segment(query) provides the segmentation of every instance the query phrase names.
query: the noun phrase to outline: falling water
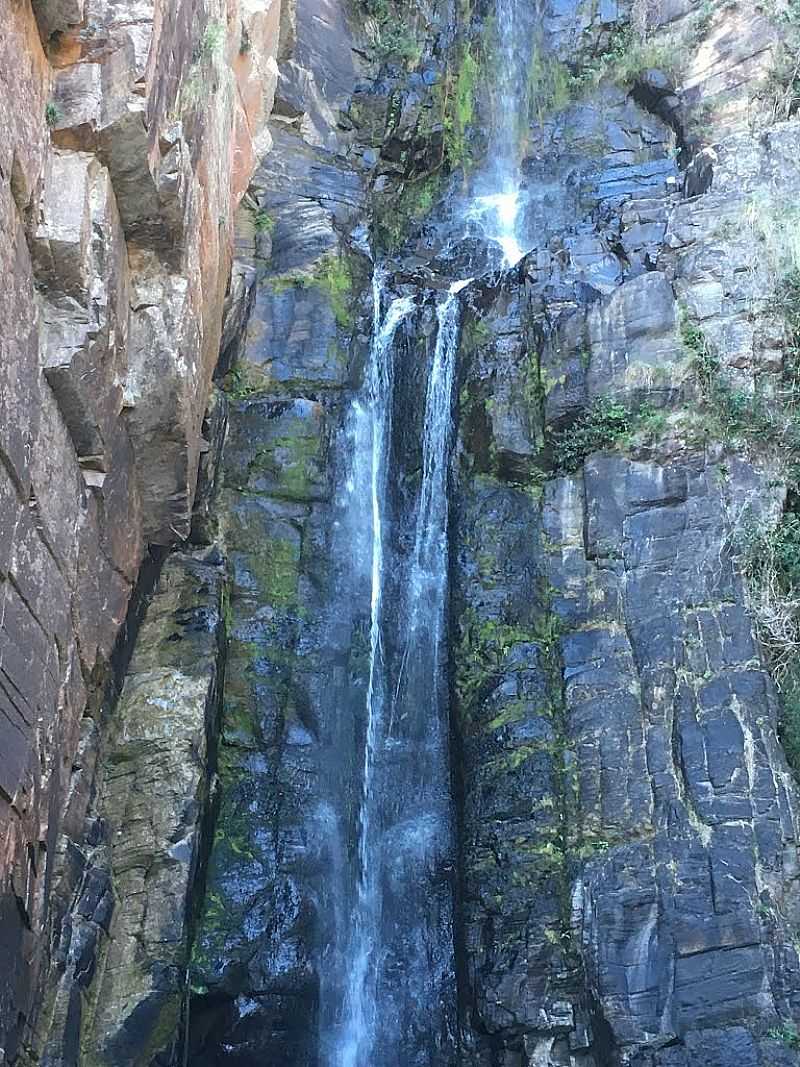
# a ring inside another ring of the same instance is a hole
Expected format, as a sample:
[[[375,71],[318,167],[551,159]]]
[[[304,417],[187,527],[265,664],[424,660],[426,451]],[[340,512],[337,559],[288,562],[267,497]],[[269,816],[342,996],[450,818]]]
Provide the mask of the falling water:
[[[377,790],[374,782],[376,759],[384,732],[387,698],[387,679],[381,633],[384,584],[384,524],[387,469],[390,441],[393,380],[392,348],[397,329],[413,310],[414,302],[410,296],[394,299],[383,314],[383,275],[377,269],[373,279],[373,332],[364,395],[355,402],[355,450],[351,490],[368,487],[371,534],[369,663],[366,699],[366,727],[358,820],[358,862],[355,906],[345,960],[344,1028],[335,1052],[335,1067],[363,1067],[375,1021],[376,975],[374,952],[379,939],[381,915],[380,871],[380,828],[375,817]],[[361,511],[363,501],[354,497],[353,505]],[[367,447],[357,447],[362,440]]]
[[[407,398],[396,382],[404,380],[394,342],[401,323],[409,322],[417,304],[404,296],[386,303],[385,278],[377,268],[374,279],[374,322],[365,386],[353,406],[350,423],[353,456],[346,510],[352,541],[348,549],[358,578],[369,590],[368,664],[356,720],[364,713],[363,750],[357,769],[355,841],[350,884],[343,885],[334,953],[339,986],[338,1007],[326,1009],[322,1067],[446,1067],[453,1062],[455,999],[453,964],[453,846],[444,646],[448,564],[448,475],[453,425],[452,411],[461,316],[459,291],[470,282],[456,282],[436,304],[437,334],[427,371],[419,491],[414,503],[395,487],[409,472],[393,469],[400,433],[393,434],[393,409],[403,411]],[[488,160],[477,181],[467,216],[485,242],[490,269],[511,267],[522,258],[518,117],[525,104],[527,63],[521,36],[524,0],[497,0],[498,76],[492,97],[493,118]]]
[[[437,339],[426,395],[423,447],[423,475],[416,526],[413,561],[410,582],[410,631],[414,636],[424,624],[430,629],[437,656],[435,666],[437,670],[447,568],[447,526],[448,504],[446,483],[451,423],[451,411],[460,318],[458,294],[470,281],[453,283],[446,298],[437,307]]]
[[[446,716],[441,660],[447,568],[447,473],[452,432],[452,403],[460,316],[457,284],[436,307],[438,333],[427,376],[421,481],[412,548],[403,567],[404,604],[386,604],[387,589],[399,585],[387,555],[399,532],[388,529],[392,409],[395,398],[394,342],[398,329],[416,307],[411,297],[396,298],[383,312],[383,284],[380,272],[375,273],[373,338],[363,395],[355,402],[351,436],[356,449],[349,485],[351,506],[369,517],[371,529],[369,657],[363,761],[359,769],[356,877],[341,960],[343,1000],[337,1034],[328,1041],[330,1067],[407,1067],[445,1063],[451,1036],[444,1000],[452,999],[452,948],[451,831]],[[396,653],[394,663],[385,646],[388,626]]]
[[[524,256],[526,249],[522,244],[520,149],[520,121],[528,106],[528,67],[531,36],[528,20],[531,16],[531,0],[496,0],[495,30],[497,38],[496,82],[492,89],[487,162],[479,177],[475,195],[469,206],[467,218],[479,226],[487,241],[499,246],[502,256],[501,267],[512,267]]]

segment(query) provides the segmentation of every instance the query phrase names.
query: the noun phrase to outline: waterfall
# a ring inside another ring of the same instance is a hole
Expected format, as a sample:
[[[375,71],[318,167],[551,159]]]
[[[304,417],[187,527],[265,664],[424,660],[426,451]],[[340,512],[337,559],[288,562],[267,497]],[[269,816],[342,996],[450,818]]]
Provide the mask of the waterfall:
[[[323,1006],[323,1067],[450,1067],[455,1053],[455,982],[453,956],[453,891],[454,839],[450,782],[447,688],[444,666],[448,563],[448,475],[453,429],[453,405],[461,315],[460,292],[470,281],[455,282],[436,302],[436,335],[426,372],[419,489],[411,500],[409,471],[398,467],[406,425],[394,425],[393,412],[409,417],[398,381],[416,381],[395,350],[398,328],[414,314],[418,303],[408,296],[387,301],[385,276],[380,266],[374,273],[372,338],[364,386],[351,411],[349,437],[353,451],[344,523],[351,535],[348,553],[356,563],[369,600],[368,662],[361,703],[350,701],[355,722],[363,722],[355,795],[344,806],[342,842],[355,839],[342,888],[334,949],[336,977],[324,983],[323,994],[337,1003]],[[488,269],[508,268],[522,259],[518,117],[526,95],[527,64],[521,37],[521,0],[498,0],[497,23],[501,61],[492,101],[494,120],[488,159],[477,178],[468,216],[486,244]]]
[[[492,90],[487,159],[476,184],[476,194],[468,207],[467,220],[476,223],[487,241],[498,246],[502,255],[500,266],[506,268],[515,265],[524,255],[521,218],[520,121],[527,109],[528,69],[531,34],[527,21],[530,17],[530,0],[496,0],[496,81]]]
[[[401,582],[395,569],[404,516],[398,515],[390,526],[392,409],[396,401],[395,339],[401,324],[409,320],[416,305],[411,297],[399,297],[385,304],[384,278],[378,269],[373,286],[373,336],[363,389],[353,405],[349,438],[354,451],[347,492],[352,528],[370,526],[369,560],[360,560],[365,573],[369,566],[369,640],[363,758],[358,768],[356,852],[349,910],[340,924],[338,960],[341,1003],[333,1034],[323,1035],[327,1067],[430,1067],[443,1062],[452,1043],[452,1013],[441,1002],[455,999],[452,972],[452,831],[450,809],[448,736],[442,650],[447,567],[447,479],[452,431],[452,406],[460,316],[458,284],[436,305],[437,335],[427,374],[422,451],[422,473],[415,514],[404,517],[413,523],[413,546],[401,556]],[[387,649],[387,631],[395,651],[394,660]],[[350,550],[360,558],[357,535]],[[396,591],[390,606],[386,599],[388,589]]]
[[[376,759],[384,737],[387,696],[387,681],[381,633],[384,584],[384,518],[393,386],[392,346],[397,329],[413,310],[415,301],[407,296],[393,300],[383,315],[383,275],[376,269],[373,281],[373,332],[364,398],[358,401],[357,418],[369,420],[369,449],[355,454],[354,467],[368,460],[367,478],[354,477],[353,486],[368,482],[371,542],[369,666],[366,699],[366,728],[358,818],[357,881],[355,905],[348,947],[345,956],[346,979],[343,1032],[336,1054],[336,1067],[364,1067],[375,1023],[376,984],[376,951],[379,941],[381,914],[380,864],[381,848],[376,802],[380,789],[375,781]],[[363,501],[355,500],[355,507],[363,507]]]
[[[427,388],[423,444],[423,476],[415,532],[413,561],[410,579],[410,633],[415,636],[423,625],[427,627],[437,652],[441,637],[441,622],[443,614],[447,565],[447,519],[448,515],[447,470],[452,415],[451,411],[460,318],[460,306],[457,293],[470,282],[454,283],[447,297],[437,307],[437,340]]]

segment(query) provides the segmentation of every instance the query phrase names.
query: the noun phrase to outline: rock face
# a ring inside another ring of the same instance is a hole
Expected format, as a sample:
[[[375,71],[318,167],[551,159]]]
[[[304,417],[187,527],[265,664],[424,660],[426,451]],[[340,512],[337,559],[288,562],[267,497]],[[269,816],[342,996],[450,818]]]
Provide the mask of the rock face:
[[[452,769],[437,784],[456,844],[437,870],[420,870],[414,905],[437,930],[435,942],[414,940],[399,892],[381,918],[387,962],[379,1006],[390,1016],[407,954],[430,969],[428,1030],[410,1022],[384,1067],[777,1067],[800,1063],[797,676],[798,419],[800,96],[792,52],[800,31],[793,4],[547,0],[533,6],[527,114],[519,116],[525,258],[501,275],[484,272],[485,251],[462,217],[485,148],[496,58],[493,3],[352,6],[332,0],[133,3],[10,3],[0,44],[0,208],[4,225],[0,401],[0,808],[0,945],[13,963],[0,980],[0,1062],[68,1067],[210,1067],[278,1062],[293,1067],[346,1067],[331,1045],[341,1019],[340,952],[357,850],[371,587],[351,561],[363,523],[346,507],[353,408],[368,362],[374,260],[383,261],[385,291],[413,297],[413,313],[397,341],[389,500],[386,664],[397,667],[422,460],[423,412],[440,295],[454,279],[476,278],[464,291],[449,482],[448,688]],[[144,550],[187,541],[159,570]]]
[[[39,1017],[42,1063],[115,1065],[149,1063],[161,1052],[171,1053],[177,1042],[183,1007],[189,945],[190,896],[203,856],[201,836],[215,764],[223,656],[223,568],[216,552],[174,555],[165,564],[149,602],[121,695],[101,736],[88,813],[89,831],[80,846],[68,841],[63,866],[63,881],[56,889],[54,973],[57,977]],[[91,737],[80,749],[79,772],[90,777]]]
[[[85,845],[80,807],[89,800],[93,740],[113,650],[147,545],[167,545],[188,534],[200,456],[208,446],[200,433],[219,347],[233,245],[233,216],[257,161],[270,145],[266,127],[277,77],[276,57],[281,29],[279,3],[113,3],[12,0],[3,4],[0,52],[0,220],[4,284],[0,307],[0,713],[0,892],[5,966],[0,985],[0,1060],[14,1062],[21,1037],[32,1042],[34,992],[54,945],[54,914],[69,903],[53,899],[53,886],[69,883],[72,872],[63,869]]]

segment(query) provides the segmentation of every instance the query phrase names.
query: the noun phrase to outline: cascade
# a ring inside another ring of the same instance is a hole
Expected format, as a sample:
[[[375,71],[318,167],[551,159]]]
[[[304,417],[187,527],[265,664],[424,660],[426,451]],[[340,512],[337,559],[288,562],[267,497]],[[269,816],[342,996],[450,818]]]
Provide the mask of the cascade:
[[[340,887],[350,907],[338,908],[337,945],[331,955],[339,978],[323,982],[323,995],[339,1000],[339,1008],[323,1004],[322,1046],[326,1067],[442,1067],[454,1052],[455,986],[452,957],[453,890],[450,877],[454,855],[444,651],[448,556],[448,472],[453,424],[452,409],[461,315],[460,294],[473,279],[455,281],[436,303],[436,338],[427,374],[422,431],[421,480],[417,497],[410,552],[396,548],[404,515],[391,515],[392,411],[396,404],[395,342],[402,323],[412,324],[417,302],[410,296],[396,297],[384,308],[387,277],[379,265],[373,277],[373,331],[364,389],[352,406],[350,438],[352,450],[345,523],[358,541],[359,518],[369,523],[369,656],[360,783],[357,792],[357,848],[354,860],[354,885]],[[488,267],[507,269],[522,259],[517,123],[521,102],[519,84],[523,61],[516,0],[498,0],[498,32],[503,59],[495,88],[490,150],[465,213],[465,224],[475,224],[486,246]],[[387,608],[388,586],[396,587],[399,569],[402,591]]]

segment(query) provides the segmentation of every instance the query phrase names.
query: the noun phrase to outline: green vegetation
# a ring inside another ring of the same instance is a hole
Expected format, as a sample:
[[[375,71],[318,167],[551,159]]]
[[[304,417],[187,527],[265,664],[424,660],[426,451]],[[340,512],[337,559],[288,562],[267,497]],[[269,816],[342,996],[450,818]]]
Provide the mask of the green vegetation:
[[[527,84],[527,115],[520,116],[522,122],[527,125],[527,120],[542,122],[546,116],[564,109],[580,94],[582,83],[566,64],[544,51],[537,41],[534,47],[528,69]]]
[[[276,295],[293,288],[306,289],[315,287],[322,291],[327,297],[337,323],[340,327],[347,327],[351,321],[350,300],[353,289],[353,281],[348,260],[344,255],[332,252],[322,257],[315,265],[312,271],[292,271],[285,274],[267,276],[263,281]]]
[[[263,209],[259,209],[254,216],[254,224],[256,232],[261,233],[271,233],[274,229],[275,225],[275,221],[269,213]]]
[[[538,40],[534,45],[528,70],[527,83],[528,116],[520,116],[524,126],[527,119],[541,123],[545,117],[563,110],[574,101],[595,90],[604,81],[630,88],[647,69],[659,69],[674,81],[679,80],[686,44],[668,35],[658,40],[650,39],[645,30],[627,27],[612,34],[605,52],[579,67],[562,61],[546,51]]]
[[[432,211],[439,198],[442,181],[441,171],[437,170],[430,174],[405,182],[399,194],[393,197],[375,196],[373,215],[376,238],[379,247],[387,251],[393,251],[401,246],[413,224],[421,221]]]
[[[792,1022],[787,1022],[773,1028],[768,1031],[768,1036],[776,1040],[780,1041],[789,1048],[793,1050],[800,1050],[800,1033],[796,1025]]]
[[[48,126],[52,128],[58,124],[62,117],[62,112],[58,105],[53,101],[49,101],[45,108],[45,120]]]
[[[734,553],[746,583],[749,607],[761,642],[769,658],[774,678],[785,698],[780,730],[790,764],[800,773],[800,518],[796,498],[792,498],[792,505],[775,526],[746,509],[738,518],[732,538]]]
[[[792,271],[800,271],[800,206],[778,201],[768,193],[761,193],[750,198],[745,209],[745,220],[755,239],[761,246],[758,268],[766,273],[768,283],[778,291]]]
[[[766,105],[769,121],[776,121],[790,118],[800,110],[800,1],[788,0],[787,4],[778,11],[774,3],[769,14],[779,22],[780,38],[772,53],[772,65],[756,95]]]
[[[705,436],[725,442],[738,443],[777,459],[790,488],[786,510],[778,522],[745,506],[735,517],[729,545],[745,581],[749,611],[783,700],[778,731],[791,768],[800,777],[800,495],[800,369],[797,362],[800,349],[800,272],[794,267],[778,282],[772,306],[784,321],[787,341],[782,377],[773,376],[750,391],[734,385],[701,328],[682,314],[680,328],[684,345],[691,357],[700,388],[702,428]],[[773,266],[794,262],[794,253],[782,241],[772,249]]]
[[[422,54],[416,22],[409,22],[409,9],[401,7],[397,0],[361,0],[362,11],[368,16],[367,31],[371,45],[376,57],[379,61],[398,60],[410,69],[419,64]]]
[[[553,434],[550,443],[554,470],[560,474],[575,473],[590,454],[596,451],[621,447],[628,443],[635,432],[642,431],[654,432],[660,428],[661,416],[647,403],[640,404],[635,410],[609,397],[600,397],[570,426]]]
[[[658,40],[654,40],[629,26],[614,33],[606,51],[578,75],[582,90],[591,89],[606,80],[622,86],[631,86],[647,69],[657,69],[665,73],[675,82],[679,79],[685,54],[685,43],[666,36]]]
[[[466,166],[469,161],[469,150],[467,137],[468,127],[473,123],[475,85],[480,71],[479,65],[468,47],[464,52],[456,75],[452,98],[453,103],[445,117],[445,150],[450,166]]]
[[[793,380],[757,382],[754,388],[746,389],[733,383],[701,328],[690,321],[685,312],[681,314],[680,331],[684,346],[691,357],[700,390],[699,428],[701,438],[733,443],[746,443],[754,450],[769,451],[778,455],[791,483],[800,483],[800,409],[798,405],[797,382]],[[792,373],[787,362],[786,373]]]
[[[226,38],[226,27],[223,22],[216,20],[212,20],[206,27],[202,36],[200,46],[200,52],[202,57],[209,58],[221,52]]]
[[[236,364],[225,377],[222,384],[223,390],[233,402],[241,402],[265,391],[267,384],[266,377],[260,368],[249,362]]]
[[[350,300],[353,287],[353,283],[348,261],[345,257],[333,253],[324,257],[318,263],[312,278],[312,284],[316,284],[327,296],[332,310],[339,326],[346,327],[350,321]]]

